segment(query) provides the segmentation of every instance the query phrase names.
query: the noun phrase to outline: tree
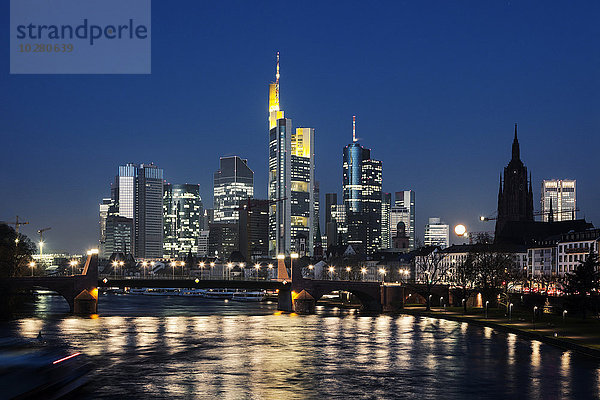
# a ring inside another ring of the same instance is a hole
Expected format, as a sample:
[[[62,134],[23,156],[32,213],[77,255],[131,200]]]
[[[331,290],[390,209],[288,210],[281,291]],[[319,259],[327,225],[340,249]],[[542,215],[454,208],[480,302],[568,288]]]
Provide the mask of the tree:
[[[598,255],[592,248],[584,261],[580,261],[578,265],[572,273],[566,273],[566,292],[574,296],[578,301],[581,312],[584,319],[586,318],[586,309],[590,306],[589,301],[592,294],[600,289],[600,274],[599,267],[600,267]]]
[[[476,285],[481,290],[484,304],[488,301],[493,303],[502,290],[506,284],[509,273],[514,267],[513,254],[500,251],[492,245],[481,244],[477,245],[473,248],[473,253],[476,277]]]
[[[17,234],[13,228],[5,224],[0,224],[0,278],[13,277],[25,275],[28,271],[29,265],[33,260],[32,257],[36,248],[34,243],[26,236],[22,234]]]
[[[455,268],[454,280],[457,288],[460,294],[461,299],[464,299],[463,304],[465,314],[467,310],[467,300],[474,290],[477,276],[474,261],[474,256],[470,251],[465,260],[458,263],[454,266]]]
[[[447,277],[449,269],[448,263],[443,262],[444,256],[439,247],[427,247],[421,249],[414,259],[416,284],[413,286],[418,293],[425,297],[426,301],[426,310],[430,312],[431,306],[431,295],[433,287],[443,282]]]

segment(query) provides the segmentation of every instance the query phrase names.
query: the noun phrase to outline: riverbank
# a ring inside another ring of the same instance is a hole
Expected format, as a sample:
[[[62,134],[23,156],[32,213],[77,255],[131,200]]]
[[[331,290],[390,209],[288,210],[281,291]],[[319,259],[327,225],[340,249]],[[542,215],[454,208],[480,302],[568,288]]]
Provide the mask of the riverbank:
[[[427,312],[423,307],[407,306],[400,312],[409,315],[430,317],[470,323],[476,325],[489,327],[497,330],[516,334],[533,340],[537,340],[545,343],[600,359],[600,321],[590,319],[586,320],[571,318],[563,320],[560,316],[550,315],[543,315],[534,321],[531,314],[515,311],[510,319],[506,315],[504,310],[490,309],[486,318],[483,309],[469,309],[465,315],[462,308],[436,309]]]

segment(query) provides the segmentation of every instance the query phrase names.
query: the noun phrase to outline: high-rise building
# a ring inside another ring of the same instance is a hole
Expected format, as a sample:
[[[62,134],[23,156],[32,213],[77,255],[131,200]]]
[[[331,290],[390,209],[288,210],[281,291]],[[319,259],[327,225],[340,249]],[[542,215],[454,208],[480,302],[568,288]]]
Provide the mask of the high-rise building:
[[[517,137],[517,124],[515,124],[514,138],[512,146],[512,157],[510,162],[504,169],[504,182],[500,176],[500,181],[498,197],[498,205],[495,235],[496,240],[502,240],[503,234],[502,232],[507,222],[520,222],[533,221],[533,195],[531,177],[528,182],[527,168],[520,159],[520,149]]]
[[[111,193],[119,216],[132,219],[133,223],[133,256],[141,258],[159,258],[163,256],[163,170],[152,164],[130,164],[119,166],[119,172],[111,189]]]
[[[337,193],[326,193],[325,196],[325,224],[329,223],[332,219],[331,214],[333,205],[337,205]]]
[[[133,219],[116,215],[108,215],[106,219],[105,234],[105,242],[103,248],[103,257],[108,259],[113,253],[123,252],[125,255],[133,253],[133,236],[134,226]]]
[[[415,201],[415,192],[411,190],[395,191],[395,199],[394,206],[391,210],[390,225],[390,231],[391,237],[397,236],[397,226],[399,222],[403,222],[404,224],[405,231],[409,238],[409,248],[414,251],[416,242],[415,225],[416,212]]]
[[[576,220],[576,180],[555,180],[545,180],[542,182],[541,199],[542,221],[547,222],[551,220],[555,221]],[[550,210],[552,210],[552,217],[550,217]]]
[[[239,250],[239,224],[227,223],[218,223],[217,222],[209,224],[209,250],[208,252],[210,257],[217,257],[223,260],[227,260],[233,252]]]
[[[305,240],[305,246],[303,253],[312,254],[314,243],[314,236],[315,232],[314,221],[314,207],[315,203],[314,192],[315,183],[314,178],[314,128],[297,128],[291,139],[291,227],[290,233],[292,241],[292,250],[298,252],[302,251],[295,244],[300,234]]]
[[[164,212],[164,257],[170,257],[175,258],[187,256],[190,252],[194,255],[198,254],[198,240],[201,230],[201,220],[203,213],[203,209],[200,194],[199,185],[195,184],[165,184],[163,202]]]
[[[268,256],[268,249],[269,207],[269,200],[263,200],[253,199],[245,202],[240,206],[239,231],[239,250],[248,262],[259,258]]]
[[[370,150],[357,143],[354,117],[353,122],[353,142],[345,147],[343,151],[343,191],[348,227],[348,244],[367,255],[374,253],[381,245],[381,213],[382,191],[382,165],[381,161],[371,159]]]
[[[285,118],[280,106],[279,89],[279,52],[277,58],[276,81],[269,86],[269,159],[268,198],[271,202],[269,210],[269,255],[288,254],[294,250],[299,237],[305,238],[303,242],[311,254],[314,237],[314,128],[297,128],[294,133],[291,119]]]
[[[442,223],[440,218],[429,218],[429,223],[425,226],[424,243],[425,246],[440,246],[441,248],[445,248],[449,246],[449,225]]]
[[[198,256],[203,257],[205,257],[209,255],[209,230],[201,230],[198,239]]]
[[[99,247],[99,253],[102,258],[107,258],[111,255],[106,256],[105,248],[106,236],[106,221],[110,210],[113,205],[113,202],[111,198],[103,198],[99,206],[99,226],[100,230]]]
[[[321,227],[320,218],[320,188],[319,181],[315,181],[315,183],[313,191],[314,195],[314,199],[313,203],[314,205],[313,222],[313,245],[321,244],[321,232],[320,225]]]
[[[220,169],[214,173],[214,222],[219,223],[237,223],[239,218],[239,207],[241,203],[254,196],[254,188],[253,171],[248,167],[246,159],[242,159],[238,156],[220,157]]]
[[[390,224],[391,204],[391,193],[382,193],[381,214],[381,248],[387,249],[391,247],[391,228]]]

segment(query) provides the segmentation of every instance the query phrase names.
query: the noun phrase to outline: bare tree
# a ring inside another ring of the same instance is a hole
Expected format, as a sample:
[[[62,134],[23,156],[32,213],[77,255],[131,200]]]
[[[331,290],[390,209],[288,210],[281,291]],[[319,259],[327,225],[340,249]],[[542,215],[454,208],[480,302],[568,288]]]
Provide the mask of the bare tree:
[[[513,271],[514,263],[513,255],[510,253],[503,252],[491,245],[478,245],[473,248],[473,254],[476,273],[476,281],[477,287],[481,290],[484,303],[487,301],[493,303],[502,290],[506,283],[509,271]]]
[[[454,265],[454,277],[453,279],[462,299],[464,299],[462,306],[466,314],[467,309],[467,301],[475,289],[477,273],[474,261],[474,255],[470,251],[465,259]]]
[[[448,263],[443,262],[444,256],[439,247],[429,247],[421,249],[419,254],[414,259],[414,264],[415,276],[417,280],[413,286],[418,293],[425,297],[426,301],[426,309],[428,312],[431,308],[431,299],[433,287],[445,281],[448,277],[449,267]]]

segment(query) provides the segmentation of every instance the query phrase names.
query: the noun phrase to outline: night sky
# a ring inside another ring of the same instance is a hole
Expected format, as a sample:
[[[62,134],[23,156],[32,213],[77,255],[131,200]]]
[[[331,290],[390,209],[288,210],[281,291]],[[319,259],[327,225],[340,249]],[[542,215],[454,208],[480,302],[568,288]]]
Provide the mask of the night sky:
[[[518,123],[522,158],[534,177],[534,208],[538,211],[541,179],[576,178],[579,215],[600,225],[598,166],[600,114],[600,2],[529,1],[401,2],[276,2],[259,7],[257,2],[154,1],[152,5],[152,75],[9,75],[9,1],[0,6],[0,40],[5,44],[0,55],[0,131],[2,136],[0,220],[13,220],[16,214],[32,223],[22,230],[35,239],[37,228],[52,227],[45,235],[48,251],[80,252],[98,245],[98,202],[107,196],[119,164],[153,162],[163,168],[168,183],[200,183],[204,205],[212,208],[212,175],[219,165],[219,156],[236,154],[247,159],[255,174],[255,196],[266,199],[268,132],[268,85],[275,77],[275,51],[281,51],[281,105],[293,125],[316,128],[316,177],[320,182],[322,204],[325,192],[341,192],[343,147],[352,140],[352,115],[357,115],[357,135],[363,145],[372,149],[372,157],[383,161],[384,192],[414,189],[417,203],[417,234],[421,236],[428,217],[438,216],[451,225],[462,222],[472,231],[493,231],[493,222],[479,223],[478,216],[495,214],[499,174],[510,159],[514,123]]]

